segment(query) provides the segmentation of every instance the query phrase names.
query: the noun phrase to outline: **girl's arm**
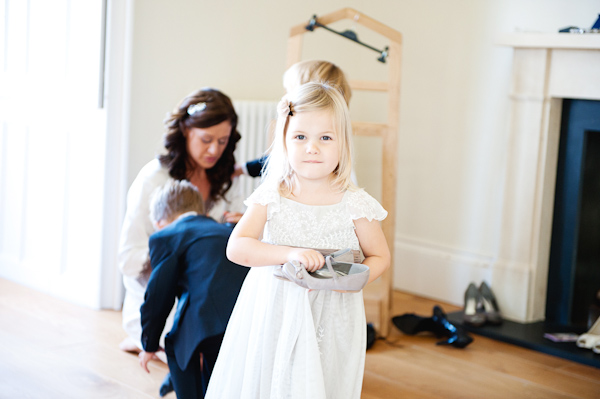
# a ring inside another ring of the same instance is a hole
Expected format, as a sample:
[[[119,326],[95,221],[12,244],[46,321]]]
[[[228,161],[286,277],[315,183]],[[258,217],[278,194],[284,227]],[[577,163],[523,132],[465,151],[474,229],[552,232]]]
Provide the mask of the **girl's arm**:
[[[369,221],[365,218],[361,218],[354,221],[357,236],[365,258],[362,263],[368,265],[370,269],[370,273],[368,283],[370,283],[380,276],[389,268],[391,259],[389,248],[381,227],[380,222],[376,220]]]
[[[228,259],[235,263],[246,266],[252,267],[256,266],[279,265],[295,259],[306,266],[307,271],[315,271],[322,267],[325,263],[324,258],[319,252],[311,249],[297,248],[268,244],[260,241],[259,238],[263,230],[267,220],[267,205],[251,204],[235,227],[229,239],[226,252]]]

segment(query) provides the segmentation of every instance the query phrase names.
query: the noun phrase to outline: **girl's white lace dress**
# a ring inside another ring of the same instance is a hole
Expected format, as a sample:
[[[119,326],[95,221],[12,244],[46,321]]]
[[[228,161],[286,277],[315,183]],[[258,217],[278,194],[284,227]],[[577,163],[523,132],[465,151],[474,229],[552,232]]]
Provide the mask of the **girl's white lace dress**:
[[[227,328],[217,361],[211,377],[206,397],[214,399],[245,398],[338,398],[343,399],[360,398],[366,347],[366,325],[362,293],[341,293],[330,291],[309,291],[295,284],[272,277],[273,266],[252,268],[246,277]],[[246,200],[246,205],[257,203],[267,206],[267,220],[262,240],[273,244],[315,248],[340,249],[346,248],[359,249],[359,243],[354,228],[353,220],[361,218],[383,220],[388,214],[376,200],[363,190],[345,193],[340,203],[334,205],[318,206],[306,205],[281,197],[276,189],[263,184]]]

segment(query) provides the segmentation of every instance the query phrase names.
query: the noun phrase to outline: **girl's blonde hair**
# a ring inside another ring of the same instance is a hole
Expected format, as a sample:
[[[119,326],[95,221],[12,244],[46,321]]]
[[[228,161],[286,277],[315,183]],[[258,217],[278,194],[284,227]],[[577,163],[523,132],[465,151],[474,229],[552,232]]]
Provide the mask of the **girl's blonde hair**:
[[[341,92],[344,97],[346,104],[349,104],[352,94],[350,86],[342,70],[336,65],[328,61],[318,60],[306,60],[294,64],[285,71],[283,78],[283,85],[287,92],[293,91],[298,87],[309,82],[319,82],[328,84],[337,87]]]
[[[353,146],[351,122],[347,105],[343,96],[337,88],[324,83],[309,82],[301,86],[284,96],[278,106],[278,117],[275,132],[275,138],[269,150],[270,154],[265,169],[264,181],[277,185],[282,196],[288,196],[293,190],[294,171],[289,162],[286,144],[286,136],[290,118],[294,118],[299,113],[319,111],[328,111],[332,116],[339,153],[339,162],[332,174],[330,183],[333,188],[340,191],[356,189],[351,179]]]

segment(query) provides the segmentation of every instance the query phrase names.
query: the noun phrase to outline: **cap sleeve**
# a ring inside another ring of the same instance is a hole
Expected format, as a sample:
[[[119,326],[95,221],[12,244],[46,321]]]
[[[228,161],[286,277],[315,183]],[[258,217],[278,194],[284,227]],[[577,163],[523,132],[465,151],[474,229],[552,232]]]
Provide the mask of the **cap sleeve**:
[[[370,221],[374,219],[380,221],[385,219],[388,213],[380,204],[377,200],[367,193],[362,189],[354,192],[350,192],[348,197],[347,208],[352,220],[363,218],[365,218]]]
[[[254,191],[244,202],[245,206],[250,206],[252,204],[259,204],[267,207],[267,220],[271,219],[272,215],[280,210],[280,196],[278,190],[270,184],[264,183],[257,187]]]

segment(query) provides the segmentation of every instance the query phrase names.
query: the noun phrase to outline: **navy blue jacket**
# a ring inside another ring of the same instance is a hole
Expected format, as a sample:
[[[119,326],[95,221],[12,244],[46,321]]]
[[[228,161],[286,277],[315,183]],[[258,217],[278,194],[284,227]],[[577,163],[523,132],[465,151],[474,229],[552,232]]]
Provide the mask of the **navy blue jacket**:
[[[262,175],[262,169],[267,161],[268,160],[268,156],[261,156],[263,157],[247,162],[246,164],[246,168],[248,171],[249,176],[254,177],[258,177]]]
[[[153,268],[145,295],[145,301],[141,308],[142,342],[145,351],[156,352],[159,347],[159,340],[167,318],[177,297],[179,300],[172,328],[165,339],[172,344],[178,365],[182,370],[186,369],[195,350],[204,339],[224,333],[243,281],[249,269],[230,262],[226,257],[226,246],[233,227],[220,224],[207,216],[189,216],[175,222],[152,235],[149,240],[150,258]]]

